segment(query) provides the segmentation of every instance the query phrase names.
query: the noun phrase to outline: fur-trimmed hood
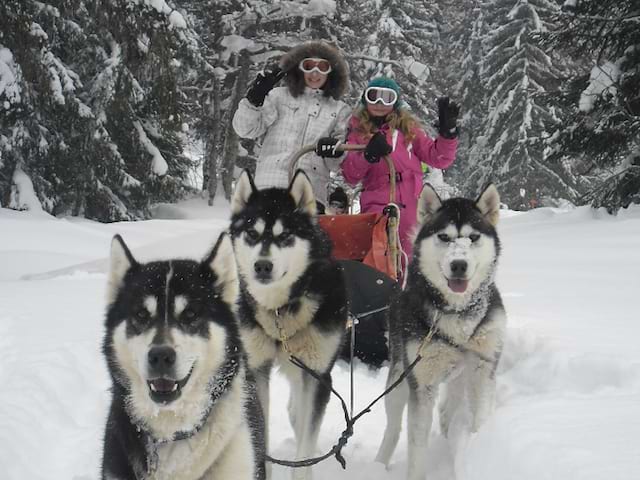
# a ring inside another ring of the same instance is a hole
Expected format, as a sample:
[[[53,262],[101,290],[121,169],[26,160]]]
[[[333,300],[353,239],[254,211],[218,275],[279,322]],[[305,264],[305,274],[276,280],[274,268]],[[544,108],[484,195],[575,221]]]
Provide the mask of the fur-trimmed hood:
[[[280,66],[287,74],[285,78],[285,82],[291,94],[296,98],[303,93],[305,86],[303,72],[299,70],[298,66],[301,60],[308,57],[324,58],[331,63],[332,69],[323,88],[324,92],[324,96],[333,98],[339,100],[347,91],[349,87],[349,67],[342,55],[337,48],[325,41],[309,41],[296,46],[280,58]]]

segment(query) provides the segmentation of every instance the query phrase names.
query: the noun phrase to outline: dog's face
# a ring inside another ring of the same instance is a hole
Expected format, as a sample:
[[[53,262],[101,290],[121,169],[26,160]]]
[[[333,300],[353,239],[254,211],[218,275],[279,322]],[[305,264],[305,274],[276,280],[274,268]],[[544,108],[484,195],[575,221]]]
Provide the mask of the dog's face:
[[[117,235],[112,242],[108,290],[107,333],[104,347],[114,379],[126,389],[128,402],[135,416],[146,421],[164,409],[190,411],[193,418],[183,415],[182,420],[169,429],[188,429],[191,423],[201,415],[211,393],[211,380],[227,359],[237,341],[238,334],[233,315],[238,289],[237,273],[230,238],[223,233],[209,256],[201,262],[185,260],[161,261],[141,264],[136,261],[122,239]]]
[[[493,275],[499,253],[500,246],[495,227],[498,219],[500,200],[495,186],[489,185],[475,202],[467,199],[457,198],[442,201],[430,185],[425,185],[418,203],[419,232],[416,239],[415,251],[419,261],[419,269],[423,276],[442,293],[445,299],[451,304],[458,305],[465,304],[474,292]]]
[[[251,176],[245,170],[238,180],[232,201],[232,217],[230,231],[240,274],[250,291],[262,304],[278,303],[282,296],[288,295],[288,289],[305,271],[311,258],[316,254],[313,238],[318,234],[315,223],[316,205],[311,184],[304,173],[298,172],[287,189],[272,188],[261,190],[256,189]]]

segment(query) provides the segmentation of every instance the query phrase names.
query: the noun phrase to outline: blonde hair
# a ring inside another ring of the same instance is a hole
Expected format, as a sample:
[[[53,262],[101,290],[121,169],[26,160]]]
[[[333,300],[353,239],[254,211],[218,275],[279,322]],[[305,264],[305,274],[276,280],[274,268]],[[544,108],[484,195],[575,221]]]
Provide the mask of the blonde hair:
[[[415,137],[415,129],[421,127],[417,119],[406,110],[407,109],[395,109],[386,116],[386,121],[392,129],[396,129],[402,132],[407,144],[411,143]],[[360,120],[360,124],[358,130],[360,134],[366,138],[371,137],[378,129],[371,120],[371,117],[366,106],[358,108],[355,113],[356,117]]]

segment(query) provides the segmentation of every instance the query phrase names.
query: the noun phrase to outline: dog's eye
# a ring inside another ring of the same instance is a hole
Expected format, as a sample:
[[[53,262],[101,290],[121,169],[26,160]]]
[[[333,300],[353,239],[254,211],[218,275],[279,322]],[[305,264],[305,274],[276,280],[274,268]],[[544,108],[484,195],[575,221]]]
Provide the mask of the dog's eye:
[[[442,234],[438,234],[438,239],[442,241],[443,242],[448,243],[452,240],[451,239],[448,234],[440,233]]]
[[[249,229],[246,231],[246,235],[248,239],[254,241],[258,240],[259,236],[260,236],[256,230],[254,229]]]
[[[480,239],[480,235],[476,233],[474,233],[469,235],[469,239],[470,239],[472,243],[474,243]]]
[[[134,316],[133,320],[134,324],[138,327],[144,327],[148,322],[151,316],[147,309],[143,308],[139,308],[141,309],[137,310]]]
[[[290,239],[292,235],[291,234],[289,231],[283,231],[278,237],[278,241],[282,242],[286,241]]]
[[[197,316],[197,314],[195,310],[191,308],[187,308],[183,311],[182,315],[183,319],[187,322],[192,322]]]

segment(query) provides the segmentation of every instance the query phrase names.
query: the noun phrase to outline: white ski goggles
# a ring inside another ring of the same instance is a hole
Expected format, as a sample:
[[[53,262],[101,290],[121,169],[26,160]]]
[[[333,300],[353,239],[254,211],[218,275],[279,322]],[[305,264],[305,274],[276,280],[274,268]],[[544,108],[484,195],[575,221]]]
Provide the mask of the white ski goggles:
[[[367,103],[372,104],[381,103],[386,106],[391,106],[395,104],[398,99],[398,95],[395,90],[389,88],[381,87],[370,87],[365,90],[364,97]]]
[[[311,73],[315,71],[321,74],[326,75],[332,71],[332,67],[330,62],[327,59],[310,57],[302,60],[299,64],[299,68],[302,72],[307,73]]]

